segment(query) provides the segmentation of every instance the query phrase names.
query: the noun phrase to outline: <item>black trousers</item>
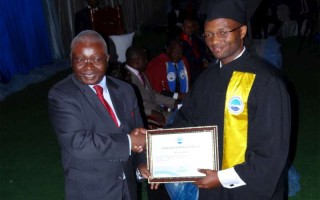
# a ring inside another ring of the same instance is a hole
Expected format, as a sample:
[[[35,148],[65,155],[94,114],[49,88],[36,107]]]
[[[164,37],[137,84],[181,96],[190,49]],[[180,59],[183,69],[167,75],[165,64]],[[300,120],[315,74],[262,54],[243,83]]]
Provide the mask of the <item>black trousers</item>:
[[[131,200],[130,193],[128,187],[127,181],[124,179],[122,183],[123,183],[122,186],[123,184],[122,195],[122,200]]]
[[[167,192],[164,184],[161,184],[157,190],[152,190],[151,191],[150,186],[149,184],[147,190],[148,194],[148,200],[170,200],[170,198]]]

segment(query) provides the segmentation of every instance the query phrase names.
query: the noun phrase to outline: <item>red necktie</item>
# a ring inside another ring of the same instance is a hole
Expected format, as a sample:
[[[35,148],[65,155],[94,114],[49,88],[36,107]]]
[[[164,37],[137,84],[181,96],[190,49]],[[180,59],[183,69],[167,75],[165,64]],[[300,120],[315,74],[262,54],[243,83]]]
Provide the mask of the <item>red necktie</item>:
[[[143,75],[140,71],[139,74],[138,74],[140,78],[140,79],[145,87],[145,80]]]
[[[99,99],[102,103],[109,113],[110,115],[117,127],[119,127],[118,122],[116,118],[116,116],[111,107],[104,98],[103,95],[103,88],[101,86],[97,85],[96,85],[93,87],[96,91],[97,95]]]

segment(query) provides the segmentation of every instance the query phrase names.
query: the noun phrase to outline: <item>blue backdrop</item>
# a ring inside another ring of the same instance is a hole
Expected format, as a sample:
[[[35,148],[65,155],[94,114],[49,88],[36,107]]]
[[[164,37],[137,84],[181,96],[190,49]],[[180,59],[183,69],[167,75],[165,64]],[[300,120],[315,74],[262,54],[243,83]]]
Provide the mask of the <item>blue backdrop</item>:
[[[0,82],[8,82],[14,74],[26,73],[35,68],[40,67],[45,64],[51,63],[52,59],[48,34],[48,31],[42,5],[42,0],[1,0],[0,3]]]

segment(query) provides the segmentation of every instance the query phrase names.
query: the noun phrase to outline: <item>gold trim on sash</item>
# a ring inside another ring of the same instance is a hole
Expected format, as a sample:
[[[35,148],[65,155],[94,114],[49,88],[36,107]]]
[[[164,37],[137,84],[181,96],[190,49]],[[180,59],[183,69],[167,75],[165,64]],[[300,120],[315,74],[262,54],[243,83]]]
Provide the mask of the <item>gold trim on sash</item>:
[[[248,112],[247,103],[251,88],[255,79],[255,74],[235,71],[232,76],[229,83],[226,95],[225,109],[224,114],[224,127],[223,150],[222,169],[226,169],[234,166],[245,161],[245,153],[247,146],[248,119]]]

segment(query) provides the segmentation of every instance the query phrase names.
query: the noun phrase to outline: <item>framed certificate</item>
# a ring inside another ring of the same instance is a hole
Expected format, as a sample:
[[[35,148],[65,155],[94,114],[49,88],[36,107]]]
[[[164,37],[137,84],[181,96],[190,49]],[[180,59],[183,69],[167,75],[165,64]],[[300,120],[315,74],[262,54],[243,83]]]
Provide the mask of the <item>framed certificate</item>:
[[[202,127],[193,127],[183,128],[165,129],[147,130],[147,160],[148,168],[152,174],[148,181],[152,183],[179,182],[193,182],[206,175],[198,172],[198,168],[207,169],[218,170],[219,165],[218,146],[217,126],[206,126]]]

